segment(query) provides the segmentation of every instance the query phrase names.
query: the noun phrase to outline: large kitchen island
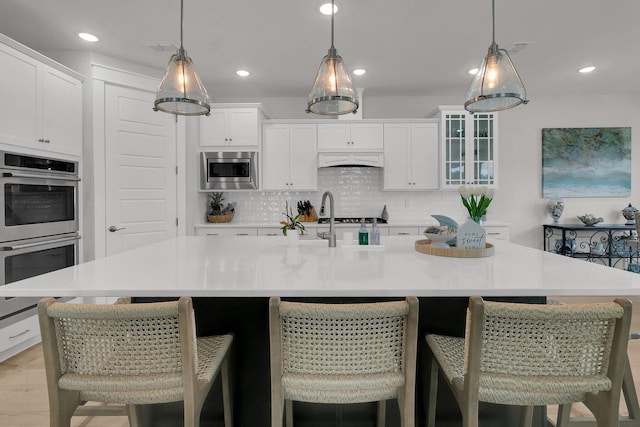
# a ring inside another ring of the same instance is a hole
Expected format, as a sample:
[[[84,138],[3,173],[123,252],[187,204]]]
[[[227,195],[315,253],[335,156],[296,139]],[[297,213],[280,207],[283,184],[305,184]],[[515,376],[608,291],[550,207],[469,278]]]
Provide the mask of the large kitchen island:
[[[343,247],[329,248],[325,240],[301,240],[297,246],[288,246],[285,237],[239,237],[219,238],[188,236],[162,242],[0,287],[0,296],[55,296],[110,297],[131,296],[137,301],[172,298],[184,295],[194,297],[198,335],[234,332],[235,426],[242,427],[269,425],[268,297],[275,296],[291,299],[339,302],[386,300],[415,295],[420,298],[420,320],[416,412],[417,426],[424,422],[426,376],[424,334],[430,332],[463,335],[464,315],[468,296],[473,295],[527,302],[544,302],[547,296],[640,295],[640,275],[505,242],[495,242],[495,255],[482,258],[461,258],[426,255],[413,249],[417,236],[384,237],[381,247]],[[375,405],[350,405],[340,412],[335,408],[301,404],[295,406],[296,425],[300,427],[335,425],[336,412],[344,419],[345,425],[375,426]],[[177,404],[148,407],[144,412],[146,425],[174,425],[181,412]],[[446,386],[440,386],[438,408],[439,426],[458,424],[459,415]],[[518,415],[510,409],[488,405],[481,411],[490,426],[509,426]],[[222,420],[218,389],[214,387],[203,414],[208,419]],[[397,425],[396,405],[389,405],[387,426]],[[543,426],[543,411],[537,415],[536,425]]]

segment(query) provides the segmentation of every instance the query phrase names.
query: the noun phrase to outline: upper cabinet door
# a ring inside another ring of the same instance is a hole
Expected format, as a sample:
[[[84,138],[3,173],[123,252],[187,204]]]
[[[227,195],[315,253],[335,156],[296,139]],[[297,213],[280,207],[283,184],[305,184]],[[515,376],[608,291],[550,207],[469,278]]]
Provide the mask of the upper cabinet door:
[[[0,103],[0,116],[3,124],[0,128],[0,142],[25,146],[35,147],[41,137],[40,132],[41,128],[40,123],[39,87],[40,83],[38,70],[41,64],[36,60],[0,43],[0,68],[3,76],[0,80],[0,92],[3,96],[5,102]]]
[[[313,191],[317,190],[318,169],[317,160],[317,126],[314,124],[301,124],[299,125],[291,125],[290,134],[290,179],[292,189]]]
[[[318,151],[357,151],[361,152],[374,151],[381,152],[383,149],[383,125],[380,123],[371,123],[353,124],[344,123],[340,124],[318,124]]]
[[[281,124],[265,123],[263,127],[262,170],[263,182],[262,187],[264,191],[285,190],[302,190],[313,191],[317,190],[317,128],[315,124]]]
[[[76,78],[14,48],[0,43],[0,66],[3,71],[3,78],[0,82],[0,92],[4,98],[11,101],[0,104],[0,114],[3,124],[0,128],[0,142],[34,149],[81,156],[82,152],[82,82]]]
[[[228,114],[228,132],[230,145],[235,146],[258,146],[258,111],[254,108],[239,108],[237,109],[229,109]]]
[[[384,125],[384,166],[383,170],[384,184],[384,190],[407,190],[411,189],[411,172],[410,168],[411,150],[411,125],[403,123],[401,124],[392,124],[388,123]]]
[[[80,154],[82,149],[82,86],[81,82],[59,71],[47,66],[43,66],[43,114],[43,129],[42,133],[44,141],[48,146],[48,150],[70,154]]]
[[[289,171],[290,157],[289,136],[290,130],[288,124],[263,124],[263,131],[262,168],[262,186],[263,190],[289,190],[291,180]]]
[[[429,190],[438,189],[439,182],[438,131],[438,123],[385,123],[384,128],[384,190]]]
[[[203,147],[217,147],[223,149],[228,149],[236,147],[245,147],[249,149],[257,149],[259,142],[258,130],[260,125],[259,121],[257,108],[217,108],[213,107],[209,117],[205,116],[201,117],[201,138],[200,145]]]
[[[342,124],[320,124],[317,126],[318,140],[318,151],[340,151],[350,149],[350,125],[344,123]]]
[[[380,123],[364,123],[362,124],[351,124],[351,145],[350,149],[358,151],[383,151],[383,125]]]
[[[223,109],[212,109],[209,116],[200,116],[201,132],[201,137],[200,146],[224,146],[228,145],[228,140],[227,121],[228,111]]]
[[[438,125],[435,123],[421,123],[412,125],[412,147],[410,164],[412,188],[418,190],[434,190],[439,188],[439,156]]]

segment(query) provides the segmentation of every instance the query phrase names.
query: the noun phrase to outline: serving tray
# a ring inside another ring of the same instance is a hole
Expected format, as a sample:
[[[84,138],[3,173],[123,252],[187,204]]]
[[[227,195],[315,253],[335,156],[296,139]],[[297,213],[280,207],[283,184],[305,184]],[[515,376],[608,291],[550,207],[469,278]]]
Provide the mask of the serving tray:
[[[438,256],[468,258],[488,257],[494,255],[494,245],[486,242],[486,248],[472,249],[463,249],[455,247],[448,247],[448,248],[432,246],[431,244],[431,240],[427,239],[422,239],[415,242],[415,250],[421,253]]]

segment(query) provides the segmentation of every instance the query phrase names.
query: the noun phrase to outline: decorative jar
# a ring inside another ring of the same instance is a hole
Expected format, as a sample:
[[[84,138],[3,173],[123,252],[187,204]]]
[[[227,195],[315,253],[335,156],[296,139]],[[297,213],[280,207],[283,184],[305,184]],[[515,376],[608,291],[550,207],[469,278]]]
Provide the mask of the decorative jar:
[[[635,223],[635,215],[638,210],[629,203],[629,205],[622,210],[623,217],[628,221],[624,224],[626,225],[634,225]]]
[[[557,223],[563,212],[564,208],[564,201],[560,198],[556,199],[550,199],[547,204],[547,209],[549,214],[553,221],[553,223]]]

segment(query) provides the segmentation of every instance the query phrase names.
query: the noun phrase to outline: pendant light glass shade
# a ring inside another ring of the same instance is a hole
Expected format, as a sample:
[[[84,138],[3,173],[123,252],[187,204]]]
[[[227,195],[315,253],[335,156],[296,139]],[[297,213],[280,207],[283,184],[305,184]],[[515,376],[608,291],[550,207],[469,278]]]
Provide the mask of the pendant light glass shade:
[[[160,111],[180,115],[210,115],[209,97],[205,88],[196,72],[192,61],[187,55],[182,45],[183,1],[181,0],[181,31],[180,35],[181,43],[177,53],[171,56],[164,75],[156,93],[156,99],[154,103],[154,111]]]
[[[337,115],[357,112],[359,105],[357,91],[353,88],[351,79],[342,59],[337,53],[335,49],[330,49],[328,54],[324,57],[320,66],[312,89],[309,95],[307,112],[323,115]]]
[[[526,98],[526,90],[506,50],[499,48],[495,41],[495,0],[492,0],[493,10],[493,41],[484,59],[467,92],[464,108],[472,113],[479,112],[494,112],[511,108],[529,102]]]
[[[331,14],[331,47],[328,53],[323,59],[318,71],[314,84],[308,98],[308,106],[306,112],[309,112],[321,115],[339,115],[351,113],[356,113],[359,106],[357,91],[353,87],[351,79],[347,69],[341,57],[338,55],[333,43],[334,33],[334,13]],[[333,1],[331,10],[335,10]]]

